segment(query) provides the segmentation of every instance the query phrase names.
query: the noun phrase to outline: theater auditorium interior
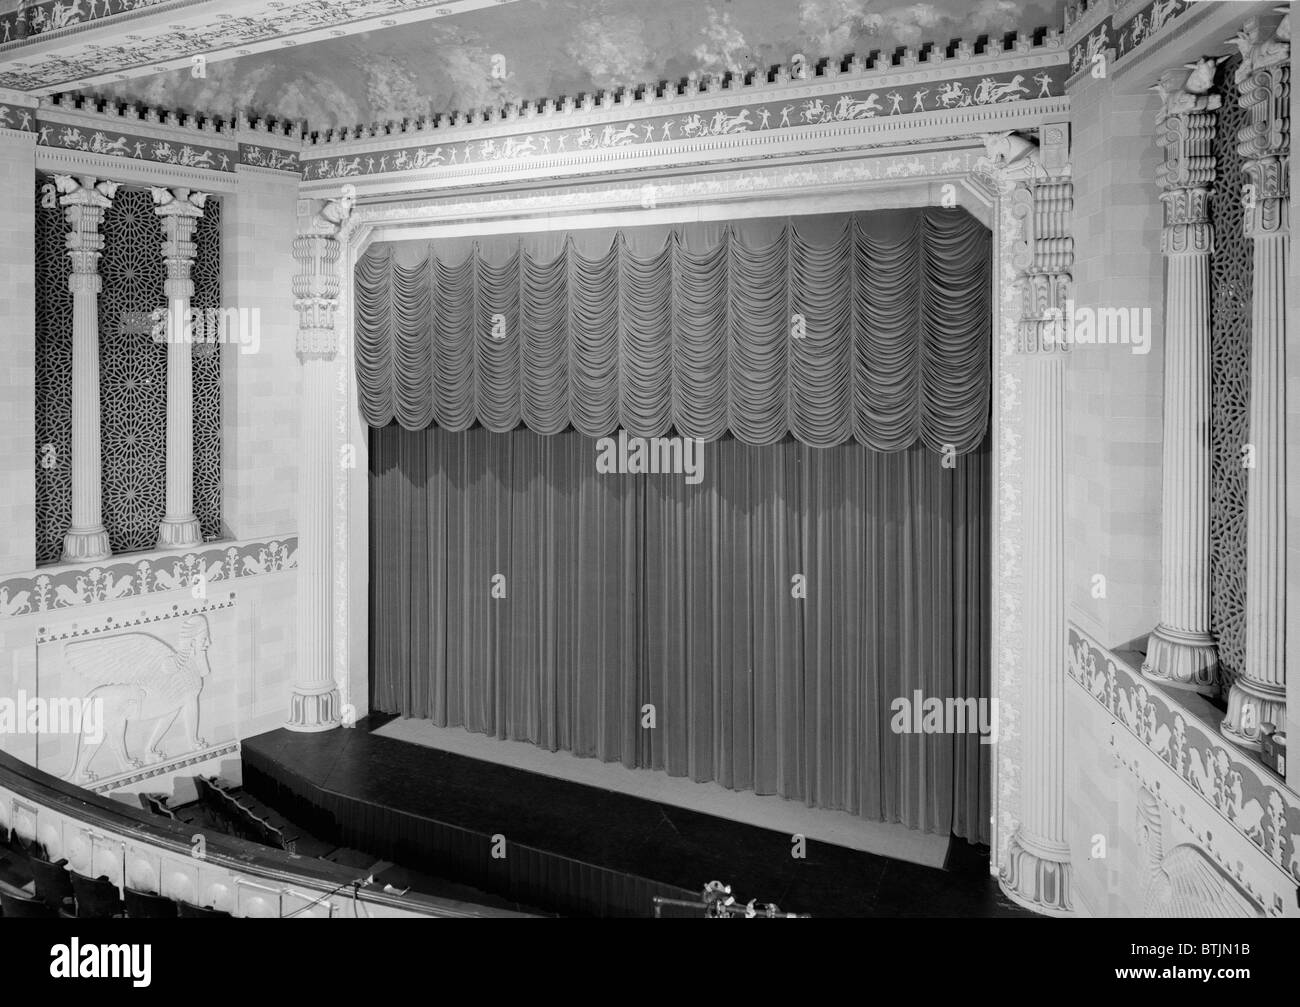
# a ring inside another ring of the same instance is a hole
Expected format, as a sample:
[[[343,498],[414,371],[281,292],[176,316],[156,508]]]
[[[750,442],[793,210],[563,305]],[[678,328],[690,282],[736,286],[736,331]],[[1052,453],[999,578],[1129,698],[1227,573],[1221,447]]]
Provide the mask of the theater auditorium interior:
[[[1296,333],[1289,4],[1203,0],[659,0],[0,0],[0,909],[5,917],[1295,917],[1300,915],[1300,771],[1286,759],[1300,704],[1300,630],[1300,355]]]

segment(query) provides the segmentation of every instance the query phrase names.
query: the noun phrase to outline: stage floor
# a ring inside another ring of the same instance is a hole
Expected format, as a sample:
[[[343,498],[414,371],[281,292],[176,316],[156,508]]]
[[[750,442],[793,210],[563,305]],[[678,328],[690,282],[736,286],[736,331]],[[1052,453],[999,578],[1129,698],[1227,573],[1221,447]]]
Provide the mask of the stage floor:
[[[792,836],[799,833],[809,839],[939,869],[943,867],[949,849],[949,838],[896,825],[869,821],[844,812],[812,808],[795,801],[731,790],[714,783],[699,783],[659,771],[629,769],[619,763],[609,763],[564,752],[551,752],[528,743],[501,740],[459,728],[444,728],[422,719],[396,718],[375,729],[375,734],[448,752],[719,817]]]
[[[384,736],[376,731],[392,717],[363,719],[355,729],[312,734],[276,730],[243,742],[244,786],[257,797],[325,838],[415,870],[487,891],[513,902],[565,915],[650,916],[652,895],[694,899],[709,880],[724,880],[740,901],[775,902],[783,909],[821,916],[961,916],[1028,915],[1001,896],[980,851],[954,839],[945,871],[809,839],[806,859],[792,858],[790,834]]]

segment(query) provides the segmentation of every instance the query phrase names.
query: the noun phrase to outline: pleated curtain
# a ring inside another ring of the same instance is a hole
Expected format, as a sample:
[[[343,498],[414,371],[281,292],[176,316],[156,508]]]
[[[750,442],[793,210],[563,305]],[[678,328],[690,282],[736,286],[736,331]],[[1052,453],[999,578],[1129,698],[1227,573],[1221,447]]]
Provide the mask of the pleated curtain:
[[[508,739],[837,810],[987,842],[988,750],[974,735],[896,734],[890,728],[895,698],[985,696],[989,677],[987,442],[948,470],[921,446],[883,454],[852,445],[817,450],[790,439],[758,448],[728,437],[704,446],[704,480],[695,486],[674,475],[598,474],[595,441],[579,433],[407,431],[394,423],[371,434],[371,661],[373,708]],[[646,703],[654,706],[654,729],[642,726]]]
[[[431,244],[417,262],[401,263],[392,245],[374,246],[358,263],[356,274],[356,368],[362,414],[369,425],[466,430],[476,423],[499,433],[521,425],[547,435],[570,427],[593,437],[623,429],[640,437],[676,432],[710,440],[729,434],[750,445],[773,444],[787,435],[819,448],[854,441],[878,451],[895,451],[919,441],[935,451],[969,452],[983,439],[989,413],[990,321],[989,232],[963,210],[920,208],[834,217],[809,236],[805,221],[734,221],[700,237],[687,227],[570,234],[553,250],[554,236],[483,239],[456,253]]]
[[[987,843],[989,751],[973,734],[897,734],[889,728],[896,698],[984,698],[989,693],[989,234],[962,211],[927,210],[443,242],[431,247],[382,246],[360,260],[356,278],[357,376],[361,409],[371,429],[370,571],[372,704],[375,709],[609,761]],[[693,485],[679,474],[601,474],[595,439],[622,429],[634,436],[704,437],[704,481]],[[643,727],[646,705],[654,706],[655,727]]]

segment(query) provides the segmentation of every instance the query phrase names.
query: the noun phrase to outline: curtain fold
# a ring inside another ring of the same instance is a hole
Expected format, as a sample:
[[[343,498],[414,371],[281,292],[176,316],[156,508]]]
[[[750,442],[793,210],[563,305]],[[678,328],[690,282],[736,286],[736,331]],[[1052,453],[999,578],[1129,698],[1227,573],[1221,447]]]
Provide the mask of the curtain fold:
[[[522,423],[541,434],[572,427],[589,436],[608,435],[621,427],[638,436],[661,436],[671,427],[686,436],[715,440],[729,434],[746,444],[767,445],[790,435],[809,446],[828,447],[854,440],[877,451],[899,451],[919,441],[932,450],[965,453],[981,443],[988,422],[991,339],[989,232],[962,209],[918,208],[842,216],[839,220],[741,220],[716,228],[699,225],[611,232],[599,251],[600,236],[567,234],[556,252],[553,235],[490,239],[490,254],[476,241],[458,261],[442,261],[431,245],[422,261],[403,265],[391,244],[372,247],[357,264],[355,335],[359,405],[368,424],[465,430],[475,423],[498,432]]]
[[[692,485],[679,476],[598,473],[596,441],[580,432],[406,430],[396,424],[371,431],[371,698],[375,709],[586,756],[887,821],[988,842],[988,750],[974,734],[898,734],[889,728],[897,698],[985,698],[989,680],[989,463],[987,439],[950,469],[919,445],[889,454],[852,444],[817,450],[790,438],[760,448],[728,436],[705,447],[704,481]],[[647,703],[654,708],[654,728],[642,726]]]

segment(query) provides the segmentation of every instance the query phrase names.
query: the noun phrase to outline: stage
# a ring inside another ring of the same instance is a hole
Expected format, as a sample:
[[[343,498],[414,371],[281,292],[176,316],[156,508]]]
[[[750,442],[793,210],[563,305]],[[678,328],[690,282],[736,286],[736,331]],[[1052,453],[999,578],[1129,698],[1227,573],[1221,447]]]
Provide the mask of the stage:
[[[374,731],[392,718],[372,716],[351,728],[311,734],[277,730],[244,741],[242,750],[245,789],[326,840],[368,852],[406,868],[483,890],[508,901],[565,916],[651,916],[654,895],[694,900],[708,881],[725,881],[740,901],[776,902],[781,909],[823,916],[961,916],[1026,915],[1001,896],[978,849],[953,839],[944,871],[808,839],[805,858],[794,858],[789,834],[379,735]]]

